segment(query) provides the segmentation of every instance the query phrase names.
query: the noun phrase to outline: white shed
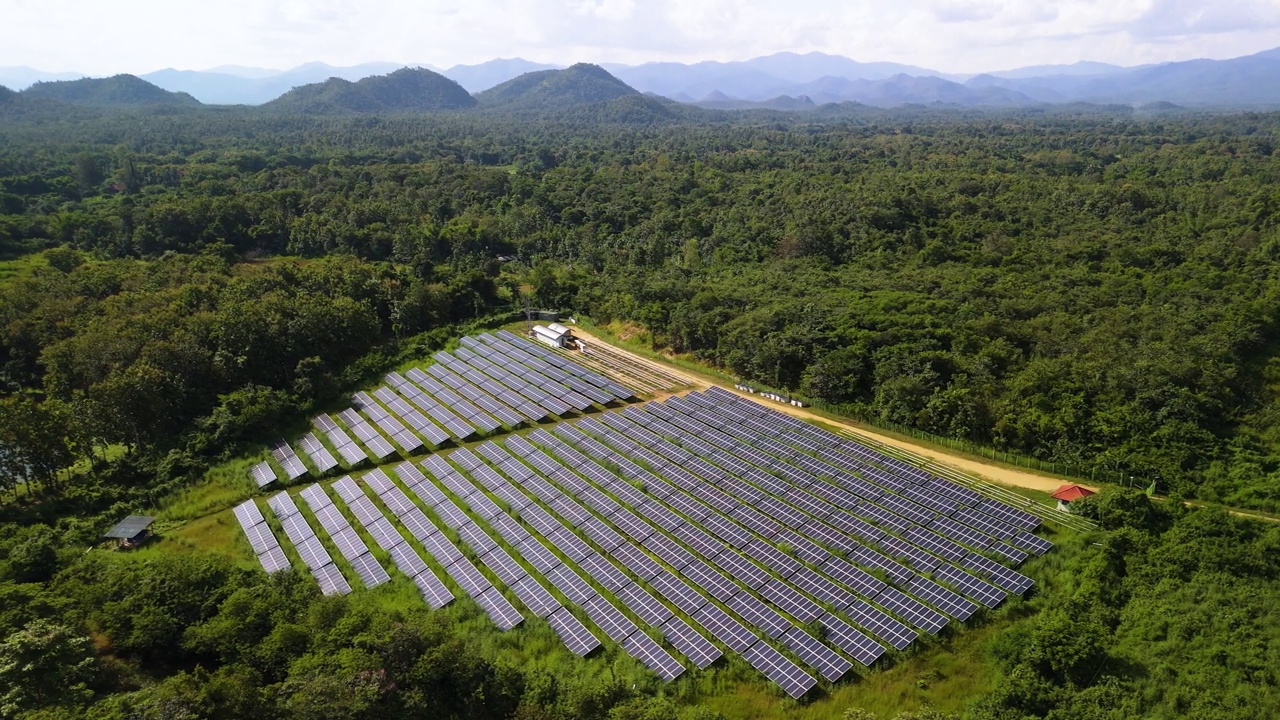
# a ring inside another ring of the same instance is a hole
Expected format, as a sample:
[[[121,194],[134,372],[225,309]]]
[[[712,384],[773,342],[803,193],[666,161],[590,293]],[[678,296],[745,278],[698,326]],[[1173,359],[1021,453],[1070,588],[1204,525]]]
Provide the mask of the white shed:
[[[564,330],[558,331],[550,327],[538,325],[533,327],[533,337],[537,340],[547,345],[555,347],[564,347],[570,339],[568,333]]]

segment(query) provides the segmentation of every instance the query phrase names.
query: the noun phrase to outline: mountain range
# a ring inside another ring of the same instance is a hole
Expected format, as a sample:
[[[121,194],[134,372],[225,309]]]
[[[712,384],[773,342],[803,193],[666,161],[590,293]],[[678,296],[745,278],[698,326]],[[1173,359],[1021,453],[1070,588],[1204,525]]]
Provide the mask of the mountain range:
[[[1155,103],[1246,108],[1280,107],[1280,50],[1276,49],[1228,60],[1193,60],[1127,68],[1101,63],[1037,66],[966,76],[895,63],[860,62],[836,55],[783,53],[743,61],[558,67],[519,59],[503,59],[440,70],[428,67],[409,69],[393,63],[371,63],[345,68],[313,62],[285,71],[227,65],[205,71],[163,70],[139,76],[117,75],[108,84],[88,83],[73,73],[43,74],[30,68],[0,68],[0,85],[31,95],[84,104],[108,104],[132,98],[163,104],[246,104],[278,109],[334,110],[360,112],[506,106],[532,108],[555,102],[574,102],[575,92],[603,101],[637,92],[710,108],[765,108],[802,111],[826,104],[854,102],[884,108],[912,104],[956,106],[1015,106],[1080,102],[1145,106]],[[168,92],[160,96],[137,83]],[[398,77],[393,83],[378,79]]]

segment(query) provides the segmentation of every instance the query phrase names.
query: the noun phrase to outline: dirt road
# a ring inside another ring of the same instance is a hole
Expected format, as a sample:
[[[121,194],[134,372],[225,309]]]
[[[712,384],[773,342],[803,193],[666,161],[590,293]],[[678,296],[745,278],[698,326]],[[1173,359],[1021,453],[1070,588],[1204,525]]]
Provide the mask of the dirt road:
[[[864,436],[883,444],[909,451],[967,474],[1000,484],[1031,489],[1051,493],[1065,483],[1061,480],[1014,468],[1010,468],[952,454],[945,451],[898,439],[833,419],[821,416],[797,407],[780,403],[749,393],[742,392],[718,383],[713,383],[763,406],[807,420],[815,421],[838,427],[852,434]],[[644,365],[654,365],[655,361],[612,343],[575,326],[574,333],[587,339],[606,344],[616,351],[625,354]],[[663,370],[688,379],[696,389],[706,389],[714,382],[711,378],[663,364]]]

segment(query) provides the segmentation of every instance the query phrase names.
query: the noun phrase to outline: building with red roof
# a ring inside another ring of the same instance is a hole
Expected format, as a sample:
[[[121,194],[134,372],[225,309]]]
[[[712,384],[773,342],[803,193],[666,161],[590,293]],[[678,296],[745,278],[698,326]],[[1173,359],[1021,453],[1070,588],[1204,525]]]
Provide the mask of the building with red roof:
[[[1058,501],[1057,509],[1061,511],[1068,511],[1071,502],[1096,494],[1095,491],[1083,486],[1076,484],[1068,484],[1060,487],[1050,496]]]

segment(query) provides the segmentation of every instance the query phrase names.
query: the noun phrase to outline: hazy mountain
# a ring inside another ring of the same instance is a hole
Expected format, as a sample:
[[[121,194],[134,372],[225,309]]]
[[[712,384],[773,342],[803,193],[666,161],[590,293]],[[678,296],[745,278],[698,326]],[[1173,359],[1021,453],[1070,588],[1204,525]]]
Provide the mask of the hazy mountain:
[[[23,95],[34,98],[50,99],[78,105],[103,107],[126,106],[199,106],[200,102],[188,94],[170,92],[133,75],[122,74],[106,78],[89,78],[67,81],[44,82],[36,83],[23,91]]]
[[[262,108],[288,112],[322,113],[327,112],[379,112],[443,110],[467,108],[476,105],[476,100],[457,83],[441,74],[421,68],[404,68],[388,74],[369,77],[353,82],[340,78],[330,78],[324,82],[304,85],[291,90],[272,102],[265,104]]]
[[[511,59],[497,59],[475,65],[456,65],[441,73],[455,81],[472,93],[477,93],[488,89],[526,73],[547,70],[558,69],[564,66],[537,63],[518,58]]]
[[[643,92],[652,92],[673,98],[680,96],[703,97],[714,91],[720,91],[733,98],[761,101],[784,94],[794,95],[794,85],[812,82],[825,77],[878,80],[901,74],[944,77],[943,73],[923,68],[893,63],[862,63],[843,57],[814,52],[805,54],[781,53],[745,61],[723,62],[704,62],[687,65],[679,63],[647,63],[639,66],[609,65],[603,66],[625,82]]]
[[[369,63],[348,67],[336,67],[314,61],[270,76],[254,78],[228,72],[188,71],[166,69],[146,74],[143,78],[167,90],[188,93],[204,102],[212,104],[260,104],[276,99],[293,88],[308,84],[319,83],[333,77],[355,82],[366,77],[390,73],[404,65],[384,62]],[[251,72],[259,69],[248,68],[243,70]]]
[[[734,99],[737,104],[726,102],[726,98],[705,99],[697,104],[708,107],[762,107],[766,105],[775,109],[809,109],[821,104],[855,102],[861,105],[892,107],[910,104],[974,106],[1005,106],[1034,104],[1033,99],[1019,92],[1000,87],[970,87],[938,77],[921,77],[899,74],[883,80],[850,79],[839,77],[826,77],[810,82],[790,86],[796,94],[775,97],[767,101],[752,101],[745,105],[742,98]]]
[[[16,67],[0,67],[0,84],[13,90],[20,91],[37,82],[48,82],[80,79],[86,77],[84,74],[75,72],[59,73],[45,72],[24,66]]]
[[[1000,87],[1016,91],[1045,102],[1062,102],[1083,101],[1101,103],[1143,104],[1163,101],[1185,106],[1267,107],[1280,105],[1280,48],[1248,56],[1226,60],[1195,60],[1129,68],[1097,75],[1062,75],[1016,78],[1003,78],[990,74],[973,78],[966,84],[971,87]]]
[[[1061,65],[1045,65],[1029,66],[1010,70],[989,72],[984,74],[999,78],[1015,79],[1051,76],[1096,76],[1107,75],[1122,72],[1129,68],[1106,63],[1081,61],[1071,64]]]
[[[263,79],[283,74],[283,70],[241,66],[237,65],[224,65],[206,69],[200,72],[215,74],[226,75],[249,79]]]
[[[650,63],[634,66],[607,64],[602,67],[617,83],[603,82],[603,87],[624,87],[696,105],[716,91],[724,96],[707,102],[756,105],[782,98],[810,97],[816,104],[854,100],[882,105],[918,102],[956,104],[1015,104],[1025,102],[1145,105],[1164,101],[1186,107],[1204,106],[1265,107],[1280,106],[1280,50],[1276,49],[1229,60],[1198,60],[1126,68],[1098,62],[1023,67],[971,76],[949,75],[934,70],[892,63],[862,62],[823,53],[782,53],[736,62]],[[286,71],[230,65],[199,71],[161,70],[141,77],[164,90],[186,93],[203,102],[219,104],[262,104],[277,98],[294,88],[338,78],[351,82],[396,71],[400,64],[372,63],[338,68],[322,63],[308,63]],[[553,71],[560,68],[516,58],[453,67],[441,73],[471,92],[488,93],[532,73]],[[80,77],[72,73],[46,73],[26,67],[0,68],[0,84],[19,90],[37,81],[68,80]],[[485,102],[501,102],[512,93],[555,94],[560,102],[576,102],[563,86],[532,88],[555,75],[535,75],[490,96]],[[341,84],[333,84],[327,92],[336,94],[338,106],[361,105]],[[583,98],[596,96],[577,78]],[[930,83],[923,79],[954,81],[950,84]]]
[[[478,94],[476,98],[483,107],[514,106],[532,108],[551,108],[602,102],[628,95],[640,95],[637,91],[609,73],[598,65],[579,63],[564,69],[535,71],[521,75]]]

